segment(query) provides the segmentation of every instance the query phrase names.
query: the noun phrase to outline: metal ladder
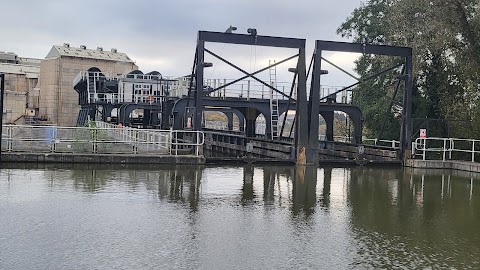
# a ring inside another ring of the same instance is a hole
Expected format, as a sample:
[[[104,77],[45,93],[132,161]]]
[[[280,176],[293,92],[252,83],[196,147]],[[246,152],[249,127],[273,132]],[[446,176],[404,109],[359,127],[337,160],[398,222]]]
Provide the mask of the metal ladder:
[[[278,130],[279,115],[278,104],[278,93],[276,92],[272,89],[270,89],[270,104],[271,120],[270,118],[271,124],[271,135],[273,140],[277,139],[279,137]],[[276,66],[269,68],[270,81],[270,85],[275,88],[276,88],[277,82],[276,70]],[[269,67],[273,64],[275,64],[275,60],[269,60]]]
[[[94,103],[96,102],[95,97],[96,99],[96,86],[95,88],[96,81],[96,77],[95,79],[96,74],[94,73],[88,73],[88,78],[87,82],[88,86],[87,103]],[[91,96],[91,94],[93,94],[94,100],[92,101],[90,100]]]

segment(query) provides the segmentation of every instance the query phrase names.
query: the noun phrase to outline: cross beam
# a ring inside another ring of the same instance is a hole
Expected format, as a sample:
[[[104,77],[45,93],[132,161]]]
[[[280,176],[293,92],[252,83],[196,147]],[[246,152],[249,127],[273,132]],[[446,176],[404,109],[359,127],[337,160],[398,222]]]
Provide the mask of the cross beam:
[[[285,97],[290,98],[286,94],[280,91],[276,88],[271,85],[266,83],[262,80],[253,75],[255,75],[269,69],[270,68],[276,66],[292,59],[298,57],[298,54],[295,55],[285,59],[272,65],[266,67],[260,70],[256,71],[252,73],[249,73],[232,63],[207,49],[205,49],[205,51],[215,57],[224,62],[243,73],[247,75],[224,85],[216,88],[210,92],[214,92],[227,87],[247,78],[250,77],[261,83],[269,88]]]
[[[298,78],[298,82],[296,102],[296,108],[297,114],[295,135],[296,157],[297,164],[304,165],[310,163],[306,155],[308,139],[306,132],[308,123],[307,108],[305,48],[306,40],[293,38],[264,36],[257,35],[256,31],[250,35],[240,34],[198,31],[197,47],[194,66],[196,83],[195,92],[195,112],[193,124],[194,130],[201,130],[202,115],[203,109],[203,98],[204,66],[205,68],[204,55],[205,52],[210,53],[205,47],[205,42],[258,46],[297,49],[299,53],[294,57],[298,57],[296,68]],[[267,84],[255,77],[255,72],[250,74],[225,60],[224,62],[231,64],[232,66],[246,74],[246,78],[251,77],[275,91],[280,92],[269,84]]]
[[[413,52],[412,48],[381,45],[364,44],[317,40],[315,46],[315,58],[314,69],[312,79],[312,85],[315,91],[311,91],[310,100],[324,100],[319,98],[320,84],[320,70],[322,59],[322,51],[347,52],[390,56],[395,57],[400,57],[404,59],[404,63],[390,68],[370,76],[363,80],[341,90],[335,93],[343,91],[387,72],[396,68],[404,64],[405,84],[405,89],[403,97],[402,123],[400,137],[400,147],[399,158],[404,159],[409,158],[411,154],[412,124],[412,100],[413,78]],[[309,107],[312,117],[309,122],[310,128],[310,139],[318,135],[318,128],[311,128],[318,124],[318,119],[314,119],[317,111],[316,106]]]

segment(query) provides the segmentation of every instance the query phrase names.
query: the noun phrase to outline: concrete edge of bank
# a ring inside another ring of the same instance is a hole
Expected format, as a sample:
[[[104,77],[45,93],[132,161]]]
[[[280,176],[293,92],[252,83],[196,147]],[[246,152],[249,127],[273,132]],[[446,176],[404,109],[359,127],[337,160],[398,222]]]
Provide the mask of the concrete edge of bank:
[[[179,155],[163,155],[159,156],[137,155],[87,154],[37,153],[13,153],[3,152],[1,155],[2,162],[34,163],[73,163],[96,164],[187,164],[198,165],[207,163],[205,157],[201,156]]]
[[[446,161],[430,160],[415,160],[411,159],[406,161],[405,166],[406,167],[426,169],[441,169],[456,170],[463,171],[480,173],[480,163],[477,163],[465,161],[454,161],[450,160]]]

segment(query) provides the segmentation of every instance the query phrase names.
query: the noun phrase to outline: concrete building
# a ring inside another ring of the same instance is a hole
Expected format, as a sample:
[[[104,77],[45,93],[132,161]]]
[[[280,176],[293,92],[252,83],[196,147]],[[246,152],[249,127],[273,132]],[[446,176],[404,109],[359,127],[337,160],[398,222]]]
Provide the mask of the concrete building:
[[[174,83],[173,84],[172,93],[171,91],[171,96],[178,97],[188,96],[188,89],[190,84],[191,76],[192,75],[187,75],[185,76],[184,76],[176,78]],[[193,85],[195,85],[194,82]]]
[[[38,87],[40,68],[40,59],[18,57],[15,53],[7,52],[9,53],[0,52],[0,73],[5,73],[5,92],[4,101],[3,122],[9,124],[25,124],[25,116],[35,116],[38,111],[39,85]]]
[[[96,49],[87,49],[85,45],[78,48],[72,47],[66,43],[62,46],[53,46],[45,59],[41,61],[40,78],[40,85],[39,114],[48,119],[54,124],[62,126],[75,126],[80,109],[78,93],[74,90],[73,85],[74,78],[82,71],[95,67],[106,73],[116,76],[122,75],[138,69],[136,65],[125,53],[121,53],[114,49],[110,51],[105,51],[100,46]]]
[[[145,74],[144,74],[139,71],[135,71],[118,78],[118,88],[119,102],[126,103],[159,103],[165,100],[163,99],[169,96],[172,89],[172,85],[178,81],[162,77],[159,72],[155,71]]]

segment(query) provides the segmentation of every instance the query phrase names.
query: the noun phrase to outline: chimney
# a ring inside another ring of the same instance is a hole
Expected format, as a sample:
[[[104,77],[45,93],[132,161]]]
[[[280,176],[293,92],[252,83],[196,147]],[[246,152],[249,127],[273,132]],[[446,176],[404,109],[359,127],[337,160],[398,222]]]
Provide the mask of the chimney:
[[[68,43],[64,43],[63,46],[67,48],[71,47],[70,46],[70,44]]]
[[[99,51],[103,51],[103,48],[101,47],[97,47],[98,52]]]
[[[80,48],[85,50],[86,48],[86,46],[84,45],[80,45]]]
[[[117,53],[117,49],[116,48],[112,48],[111,51],[113,53]]]

